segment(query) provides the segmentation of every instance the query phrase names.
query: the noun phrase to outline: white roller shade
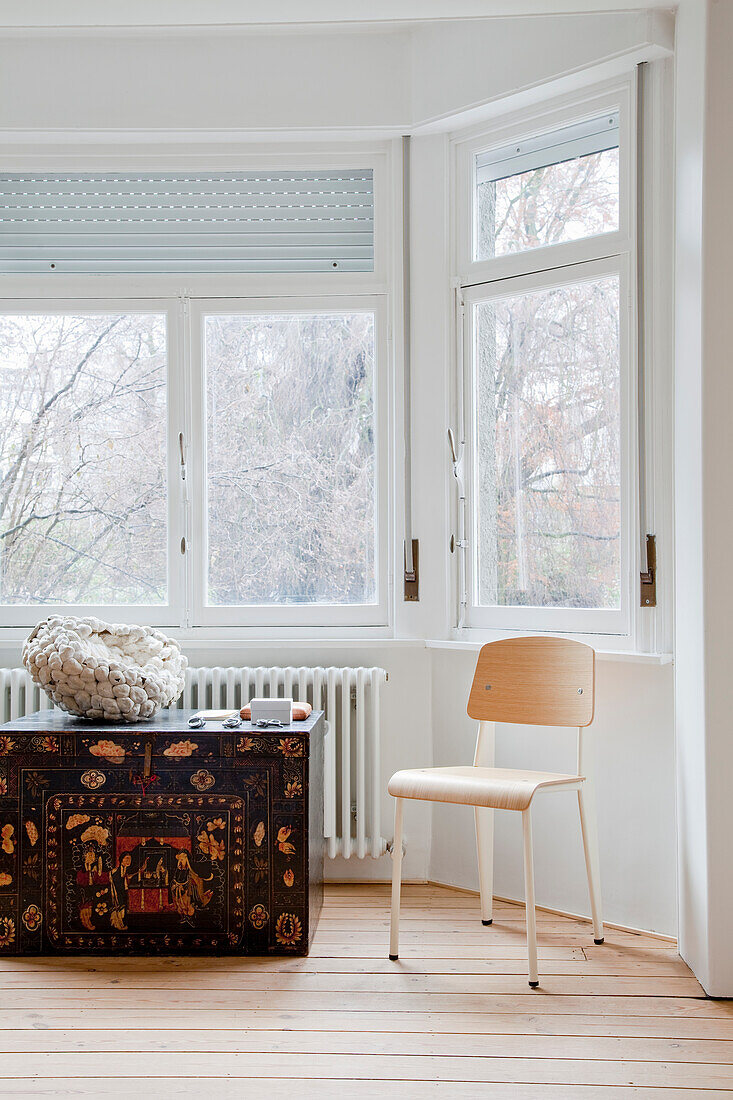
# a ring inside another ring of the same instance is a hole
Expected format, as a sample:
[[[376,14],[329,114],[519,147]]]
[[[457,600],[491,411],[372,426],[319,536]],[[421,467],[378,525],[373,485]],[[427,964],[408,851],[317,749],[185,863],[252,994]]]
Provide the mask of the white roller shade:
[[[487,183],[580,157],[619,147],[619,111],[612,111],[607,114],[531,138],[499,147],[477,155],[476,160],[477,184]]]
[[[374,266],[374,205],[372,169],[354,171],[180,174],[176,173],[80,174],[0,174],[0,273],[64,272],[73,273],[277,272],[372,271]]]

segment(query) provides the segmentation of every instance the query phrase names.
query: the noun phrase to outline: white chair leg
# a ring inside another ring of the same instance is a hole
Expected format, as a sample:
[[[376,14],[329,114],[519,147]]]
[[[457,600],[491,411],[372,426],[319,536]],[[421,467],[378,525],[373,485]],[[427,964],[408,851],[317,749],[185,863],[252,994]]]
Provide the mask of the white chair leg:
[[[526,909],[529,985],[536,988],[539,984],[537,961],[537,947],[533,858],[531,819],[531,809],[522,812],[523,828],[524,852],[525,902]]]
[[[594,941],[598,946],[604,942],[604,933],[602,919],[599,854],[595,808],[592,790],[586,783],[578,791],[578,801],[591,908],[593,927]]]
[[[395,803],[394,837],[392,855],[393,866],[391,904],[390,942],[389,955],[390,960],[397,960],[399,952],[399,922],[401,883],[402,845],[403,799],[397,796]]]
[[[481,907],[481,918],[484,925],[492,925],[493,915],[493,810],[476,807],[475,812],[475,823],[480,891]]]

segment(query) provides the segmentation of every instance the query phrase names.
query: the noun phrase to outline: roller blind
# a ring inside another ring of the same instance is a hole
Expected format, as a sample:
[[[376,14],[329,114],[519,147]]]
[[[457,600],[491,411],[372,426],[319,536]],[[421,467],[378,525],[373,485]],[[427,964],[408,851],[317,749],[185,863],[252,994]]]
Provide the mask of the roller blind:
[[[374,266],[374,202],[372,169],[355,171],[211,173],[197,174],[0,174],[0,273],[64,272],[69,273],[283,272],[372,271]]]
[[[619,115],[617,110],[604,115],[552,131],[536,137],[502,146],[476,156],[476,184],[487,183],[580,157],[619,147]]]

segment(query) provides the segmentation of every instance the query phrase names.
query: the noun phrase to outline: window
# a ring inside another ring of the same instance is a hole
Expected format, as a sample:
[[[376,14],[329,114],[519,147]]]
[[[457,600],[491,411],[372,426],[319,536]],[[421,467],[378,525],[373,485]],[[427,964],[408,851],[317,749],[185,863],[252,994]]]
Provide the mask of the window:
[[[611,112],[597,119],[567,127],[548,135],[475,156],[476,187],[475,256],[478,260],[579,239],[619,229],[619,139],[618,112]]]
[[[630,388],[629,192],[626,145],[629,131],[628,101],[621,92],[618,100],[584,119],[568,120],[545,132],[518,131],[516,137],[493,145],[473,139],[460,147],[459,157],[473,215],[462,222],[468,234],[458,245],[464,381],[461,409],[464,425],[467,517],[464,543],[466,590],[460,594],[464,626],[608,633],[627,633],[630,620],[631,536],[634,497],[629,484]]]
[[[167,346],[165,313],[80,313],[20,313],[0,315],[0,482],[0,600],[2,604],[73,605],[166,605],[168,601],[168,536],[166,462]]]
[[[344,298],[212,299],[192,302],[194,390],[201,397],[192,413],[189,466],[192,498],[205,502],[192,518],[193,620],[204,625],[241,623],[280,625],[378,625],[387,619],[387,411],[385,310],[379,297]]]
[[[388,625],[388,370],[385,275],[391,250],[375,211],[385,199],[388,152],[340,166],[184,174],[180,172],[0,174],[0,623],[31,625],[40,614],[74,608],[108,618],[197,627],[380,627]],[[33,296],[14,298],[19,279]]]
[[[479,606],[518,606],[584,608],[618,608],[620,604],[620,419],[619,278],[615,275],[508,295],[472,300],[476,407],[475,440],[478,459],[476,474],[477,547],[476,594]]]
[[[373,602],[376,596],[375,437],[374,413],[375,317],[371,312],[271,313],[261,314],[210,314],[203,317],[207,403],[208,601],[210,605],[305,604],[359,605]]]

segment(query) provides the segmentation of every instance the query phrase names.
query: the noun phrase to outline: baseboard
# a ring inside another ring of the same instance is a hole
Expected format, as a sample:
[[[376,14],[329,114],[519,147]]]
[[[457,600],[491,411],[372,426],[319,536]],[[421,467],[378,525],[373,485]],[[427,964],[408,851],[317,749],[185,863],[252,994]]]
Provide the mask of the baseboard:
[[[648,930],[604,920],[605,927],[638,935],[642,935],[677,945],[677,938]],[[592,923],[591,918],[585,915],[539,905],[535,905],[537,910],[588,924]],[[472,896],[479,897],[478,891],[463,888],[435,880],[428,880],[427,884],[449,889]],[[494,894],[494,901],[504,902],[524,907],[524,900],[506,897]]]

